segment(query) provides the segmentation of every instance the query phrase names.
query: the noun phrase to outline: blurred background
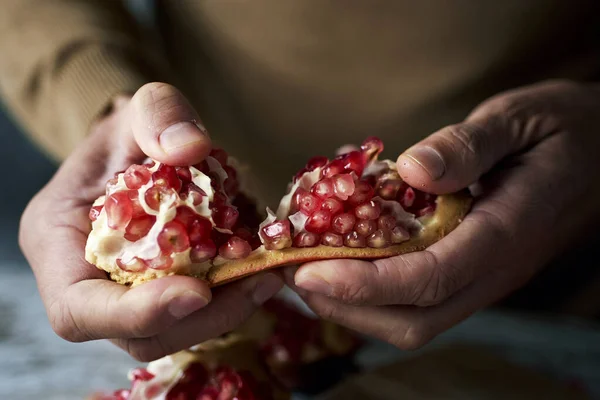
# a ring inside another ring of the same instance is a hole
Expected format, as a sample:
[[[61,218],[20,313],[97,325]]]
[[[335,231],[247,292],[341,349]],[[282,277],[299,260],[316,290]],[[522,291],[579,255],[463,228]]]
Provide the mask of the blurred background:
[[[37,399],[54,400],[81,399],[97,389],[114,389],[128,386],[125,373],[137,364],[124,353],[105,342],[75,344],[66,342],[57,337],[50,328],[35,285],[35,281],[19,249],[17,235],[20,216],[28,201],[52,176],[57,167],[22,134],[5,112],[0,111],[0,172],[1,178],[0,215],[0,399],[21,400]],[[487,311],[477,315],[443,335],[424,351],[443,345],[458,342],[485,346],[489,350],[525,367],[539,371],[550,379],[586,387],[593,397],[600,397],[600,331],[595,320],[539,312],[541,308],[553,302],[552,295],[545,294],[528,301],[528,311],[514,312],[504,308]],[[381,343],[373,342],[358,356],[360,364],[368,370],[409,356]],[[148,17],[149,8],[146,1],[130,1],[133,11],[143,20]],[[524,296],[517,294],[508,304],[522,301]],[[549,271],[546,279],[559,279]]]

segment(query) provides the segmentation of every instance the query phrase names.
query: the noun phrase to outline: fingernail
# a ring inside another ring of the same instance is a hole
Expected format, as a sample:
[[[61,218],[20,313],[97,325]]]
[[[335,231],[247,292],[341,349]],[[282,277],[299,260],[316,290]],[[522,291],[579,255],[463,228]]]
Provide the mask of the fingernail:
[[[177,319],[181,319],[204,307],[209,303],[209,299],[197,292],[189,290],[179,294],[175,289],[171,294],[169,288],[163,293],[161,301],[164,301],[168,303],[167,309],[170,314]]]
[[[305,290],[329,296],[333,295],[333,289],[331,285],[320,276],[308,273],[303,274],[301,273],[295,278],[295,285]]]
[[[268,273],[258,279],[261,279],[255,285],[252,295],[252,301],[257,305],[261,305],[280,291],[283,286],[283,283],[279,277],[273,274]]]
[[[439,152],[428,146],[419,146],[408,149],[403,155],[407,157],[418,164],[430,175],[431,179],[435,180],[439,179],[444,175],[446,168],[445,164]]]
[[[200,128],[195,123],[186,121],[177,123],[165,129],[159,136],[159,143],[160,145],[166,153],[172,152],[182,147],[184,147],[206,140],[206,136]]]

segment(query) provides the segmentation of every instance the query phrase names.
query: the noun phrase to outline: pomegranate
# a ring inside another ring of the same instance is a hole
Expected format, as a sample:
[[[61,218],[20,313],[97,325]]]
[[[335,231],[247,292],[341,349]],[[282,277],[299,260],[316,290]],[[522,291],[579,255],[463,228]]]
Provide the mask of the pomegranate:
[[[164,275],[185,274],[205,279],[213,286],[268,268],[311,260],[331,258],[380,258],[423,249],[449,232],[458,224],[470,206],[470,196],[464,193],[440,196],[425,193],[409,186],[400,177],[393,161],[377,159],[384,147],[380,139],[372,137],[365,140],[359,148],[331,159],[321,156],[314,157],[297,173],[275,212],[268,209],[266,218],[260,215],[253,200],[243,192],[236,161],[221,149],[213,149],[205,161],[190,167],[173,167],[153,161],[131,166],[111,179],[106,185],[106,193],[95,202],[89,213],[93,228],[86,247],[86,259],[107,272],[118,282],[135,285]]]
[[[257,343],[239,334],[235,334],[228,338],[219,338],[211,340],[188,350],[173,354],[149,363],[146,368],[135,368],[129,372],[128,377],[131,383],[131,388],[116,390],[112,394],[93,396],[94,400],[250,400],[288,400],[291,396],[273,380],[260,357],[260,349]]]

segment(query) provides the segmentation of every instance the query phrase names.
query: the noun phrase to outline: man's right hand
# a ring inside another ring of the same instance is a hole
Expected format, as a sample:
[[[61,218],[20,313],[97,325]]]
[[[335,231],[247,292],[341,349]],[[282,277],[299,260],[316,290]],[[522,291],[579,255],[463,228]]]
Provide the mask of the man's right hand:
[[[105,273],[87,262],[84,257],[86,239],[91,228],[88,213],[94,200],[104,193],[105,183],[113,174],[149,157],[171,165],[190,165],[200,162],[210,153],[211,140],[198,125],[201,120],[181,93],[171,86],[159,82],[143,86],[133,97],[121,97],[115,100],[112,111],[94,125],[90,134],[63,164],[51,181],[31,200],[22,217],[20,231],[20,245],[35,274],[40,292],[53,328],[62,338],[77,342],[99,339],[110,339],[139,361],[150,361],[194,345],[233,329],[251,315],[258,306],[271,297],[282,287],[281,278],[272,273],[255,276],[215,291],[214,296],[204,281],[184,276],[171,276],[155,280],[133,288],[128,288],[108,280]]]

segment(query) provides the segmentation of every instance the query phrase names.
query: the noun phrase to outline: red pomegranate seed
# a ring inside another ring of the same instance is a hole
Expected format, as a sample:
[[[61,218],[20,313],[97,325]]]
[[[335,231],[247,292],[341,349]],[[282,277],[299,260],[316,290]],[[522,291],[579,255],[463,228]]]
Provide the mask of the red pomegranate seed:
[[[343,203],[338,200],[334,198],[329,198],[325,200],[324,200],[322,204],[321,205],[321,209],[328,211],[332,216],[336,215],[342,212],[343,212],[344,208]]]
[[[303,212],[306,215],[311,215],[320,208],[321,204],[321,200],[316,196],[308,192],[304,191],[304,193],[300,195],[299,200],[299,210]]]
[[[124,271],[131,272],[137,272],[142,271],[145,267],[145,266],[144,262],[140,259],[136,257],[135,257],[127,263],[123,262],[122,259],[118,258],[116,259],[116,263],[118,267]]]
[[[331,228],[335,233],[344,234],[351,232],[354,226],[356,219],[354,215],[349,213],[343,213],[338,215],[337,215],[332,219]]]
[[[191,223],[188,227],[189,237],[190,243],[192,246],[209,239],[211,234],[212,228],[212,224],[208,219],[201,216],[197,216]]]
[[[261,231],[263,238],[265,242],[265,248],[269,250],[279,250],[291,246],[290,222],[287,219],[282,221],[276,221],[263,227]]]
[[[344,164],[342,160],[338,159],[334,159],[334,160],[330,162],[327,166],[324,167],[321,173],[321,177],[332,177],[336,175],[340,174],[344,172]]]
[[[324,178],[313,185],[311,189],[311,193],[320,198],[325,199],[334,196],[334,184],[332,178]]]
[[[330,228],[331,224],[331,215],[328,211],[324,210],[318,210],[311,215],[308,219],[305,225],[305,229],[309,232],[320,234],[326,232]]]
[[[339,199],[343,200],[347,200],[349,196],[353,194],[355,190],[355,184],[353,179],[351,175],[347,174],[336,175],[333,179],[334,183],[334,190],[335,194]]]
[[[217,206],[212,208],[212,217],[214,222],[217,227],[224,229],[232,229],[235,224],[236,224],[239,214],[236,208],[232,206]]]
[[[330,232],[327,232],[322,235],[321,242],[324,245],[332,247],[339,247],[343,246],[343,238],[341,235]]]
[[[295,212],[299,211],[299,207],[301,199],[307,192],[305,189],[298,187],[300,188],[297,188],[292,197],[292,199],[290,207],[290,214],[297,213]]]
[[[373,220],[358,220],[355,225],[354,230],[359,234],[362,236],[366,237],[374,232],[377,228],[377,221]]]
[[[214,158],[223,166],[227,165],[228,155],[226,151],[222,149],[218,148],[213,148],[210,153],[210,156]]]
[[[318,234],[309,232],[301,232],[297,235],[296,235],[293,241],[294,247],[314,247],[318,245],[320,241],[320,237]]]
[[[435,210],[435,206],[432,206],[430,205],[416,211],[416,213],[415,213],[417,217],[421,217],[428,214],[433,213]]]
[[[157,239],[159,246],[164,253],[168,254],[176,252],[181,252],[190,247],[189,239],[185,225],[175,219],[165,224]]]
[[[397,226],[392,229],[390,234],[391,242],[395,244],[401,243],[408,240],[410,236],[408,231],[402,227],[398,226]]]
[[[381,248],[388,247],[391,243],[390,235],[389,231],[381,230],[383,229],[379,229],[367,237],[367,243],[369,247],[376,248]]]
[[[374,194],[374,190],[372,186],[368,183],[362,180],[360,180],[355,182],[355,189],[352,195],[348,198],[347,202],[351,205],[355,206],[366,202],[372,199]]]
[[[190,195],[192,199],[192,204],[196,206],[201,204],[206,194],[203,190],[193,183],[183,183],[181,191],[181,196],[182,200],[186,200]]]
[[[398,179],[389,179],[380,183],[377,189],[377,195],[384,199],[389,200],[395,200],[397,196],[398,192],[406,188],[407,186],[402,180]]]
[[[360,205],[355,208],[355,214],[357,218],[362,219],[370,219],[374,220],[378,218],[381,212],[381,208],[378,202],[373,201],[369,201]]]
[[[161,253],[156,257],[152,259],[144,259],[143,261],[148,268],[159,270],[163,270],[167,269],[171,267],[173,263],[173,259],[169,256]]]
[[[344,245],[348,247],[359,248],[367,247],[366,246],[366,241],[364,237],[353,231],[349,233],[344,236]]]
[[[219,248],[219,255],[227,259],[239,259],[246,258],[252,251],[250,244],[246,241],[236,236],[232,236],[228,241]]]
[[[219,389],[212,387],[205,387],[200,393],[196,399],[194,400],[220,400],[219,397],[220,393]]]
[[[190,257],[192,262],[199,263],[206,261],[215,257],[217,250],[215,243],[209,238],[208,238],[203,241],[197,242],[197,244],[193,245],[190,252]]]
[[[125,172],[123,178],[126,186],[130,189],[138,189],[145,184],[150,180],[151,174],[147,167],[140,165],[131,165]]]
[[[215,379],[219,388],[220,392],[218,400],[243,400],[237,396],[239,390],[245,384],[242,380],[240,375],[230,367],[219,367],[215,372]]]
[[[112,400],[128,400],[131,394],[131,391],[127,389],[121,389],[116,391],[112,393],[113,399],[109,399]]]
[[[132,204],[132,218],[138,218],[146,215],[146,213],[144,209],[139,200],[139,192],[136,190],[129,190],[127,192]]]
[[[391,215],[382,215],[377,219],[377,224],[378,228],[383,230],[390,231],[396,226],[396,222],[395,218]]]
[[[209,172],[205,174],[211,179],[210,183],[213,190],[218,191],[222,190],[221,182],[221,178],[219,174],[215,171],[209,171]]]
[[[176,196],[175,190],[162,186],[152,186],[146,191],[144,196],[147,206],[155,211],[159,211],[161,203],[170,201],[172,199]]]
[[[174,219],[182,223],[187,228],[189,228],[194,220],[200,216],[189,207],[187,206],[179,206],[176,210],[176,214]]]
[[[129,374],[129,377],[131,381],[148,381],[155,377],[154,376],[154,375],[143,368],[136,368],[132,370],[131,370]]]
[[[145,215],[140,217],[132,219],[126,227],[125,232],[124,238],[129,241],[134,242],[138,240],[147,235],[150,230],[154,224],[156,220],[156,216]]]
[[[152,173],[152,179],[156,185],[161,186],[165,186],[173,189],[178,192],[181,189],[182,183],[177,174],[176,168],[165,164],[161,164],[156,172]]]
[[[124,229],[132,218],[133,210],[132,203],[127,193],[122,191],[123,192],[116,192],[106,198],[105,205],[104,205],[107,213],[108,225],[111,229],[120,230]]]
[[[321,156],[315,156],[310,159],[307,163],[305,169],[308,171],[312,171],[320,167],[322,167],[326,165],[329,161],[327,157]]]
[[[227,204],[227,197],[222,192],[216,191],[213,195],[213,200],[211,203],[211,207],[216,206],[223,206]]]
[[[206,161],[202,161],[202,162],[193,165],[194,168],[205,174],[209,172],[210,170]]]
[[[410,187],[408,187],[404,192],[402,195],[401,199],[399,199],[399,201],[404,208],[410,208],[413,204],[415,200],[416,196],[414,189]]]
[[[239,237],[249,242],[253,239],[253,235],[250,231],[249,229],[241,227],[242,228],[238,228],[234,231],[234,235]]]
[[[384,148],[383,143],[379,138],[375,137],[369,137],[362,143],[361,148],[366,162],[367,161],[372,160],[382,152]]]
[[[224,189],[226,193],[230,196],[234,196],[238,193],[239,189],[239,183],[236,170],[230,166],[226,165],[223,167],[226,172],[228,176],[224,183]]]
[[[187,167],[177,167],[176,170],[177,175],[182,182],[183,183],[190,183],[192,180],[192,175],[190,169]]]
[[[362,175],[365,165],[365,161],[364,161],[362,153],[358,151],[352,151],[338,157],[343,161],[344,171],[347,173],[354,172],[358,178]]]
[[[100,206],[92,206],[89,212],[89,218],[91,221],[95,221],[97,219],[101,212],[103,208],[103,205],[98,205]]]

